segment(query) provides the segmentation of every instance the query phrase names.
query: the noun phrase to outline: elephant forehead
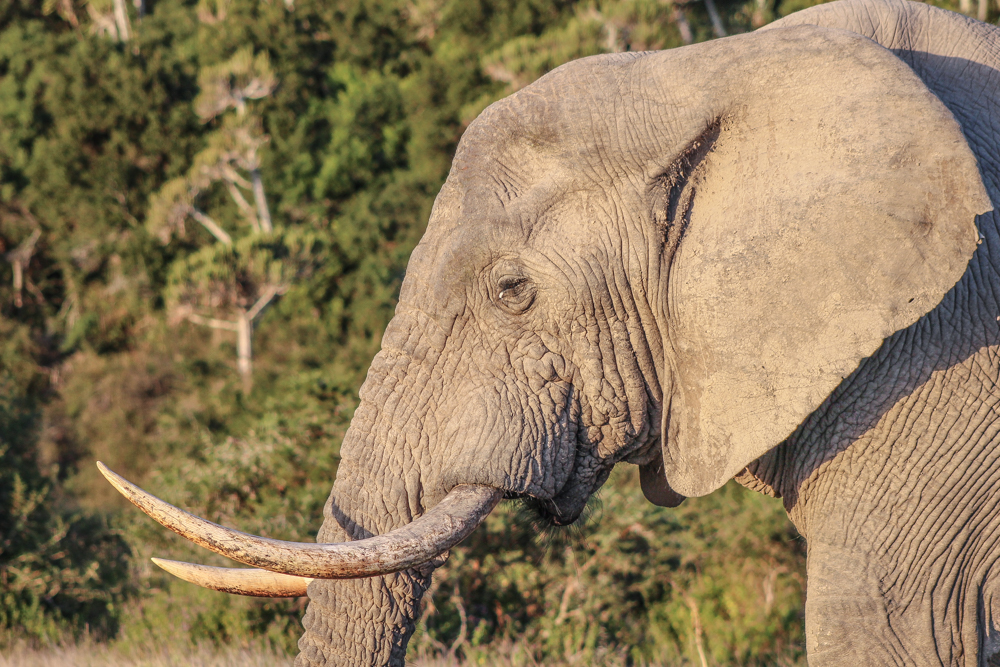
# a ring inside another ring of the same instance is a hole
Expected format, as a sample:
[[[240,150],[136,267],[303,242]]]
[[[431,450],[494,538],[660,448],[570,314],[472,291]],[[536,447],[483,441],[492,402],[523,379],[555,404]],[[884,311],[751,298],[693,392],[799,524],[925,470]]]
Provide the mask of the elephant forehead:
[[[481,204],[482,199],[495,199],[505,205],[548,182],[566,180],[587,171],[588,162],[608,151],[620,153],[620,124],[629,122],[632,112],[630,100],[636,93],[630,82],[640,55],[630,53],[599,56],[578,60],[559,67],[529,86],[491,105],[468,127],[457,149],[449,181],[463,192],[463,200],[470,204]]]
[[[527,225],[517,218],[484,218],[476,224],[468,224],[457,228],[444,239],[433,267],[436,282],[449,285],[462,284],[472,281],[498,258],[514,254],[524,246],[528,233]]]
[[[436,201],[427,234],[444,234],[461,225],[505,218],[542,213],[560,201],[567,202],[566,193],[588,192],[592,202],[603,193],[643,191],[647,180],[659,173],[685,146],[686,133],[664,134],[662,128],[689,125],[704,127],[712,114],[700,91],[689,91],[683,75],[706,56],[703,45],[692,45],[681,53],[609,54],[581,59],[561,66],[525,88],[491,105],[469,126],[458,147],[449,176]],[[664,69],[678,74],[671,95],[665,96],[661,85]],[[656,128],[658,137],[649,134]]]
[[[544,155],[539,156],[529,151],[518,155],[484,156],[480,165],[465,164],[460,171],[456,165],[436,200],[421,246],[420,261],[412,260],[408,271],[417,270],[417,266],[453,264],[457,267],[468,264],[479,255],[479,266],[490,259],[532,244],[538,246],[542,236],[565,235],[569,224],[574,234],[583,231],[589,222],[604,226],[627,211],[638,210],[647,187],[643,176],[600,159],[600,151],[570,160]],[[562,239],[563,243],[579,240],[575,237]]]

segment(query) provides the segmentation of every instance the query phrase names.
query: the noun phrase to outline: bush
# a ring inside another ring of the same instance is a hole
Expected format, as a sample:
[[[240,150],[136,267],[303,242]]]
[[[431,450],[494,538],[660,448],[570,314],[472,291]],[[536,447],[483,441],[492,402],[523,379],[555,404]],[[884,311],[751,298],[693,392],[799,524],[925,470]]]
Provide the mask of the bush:
[[[789,523],[779,502],[731,483],[708,497],[689,499],[677,509],[657,508],[642,498],[634,466],[617,469],[592,507],[592,516],[579,527],[545,530],[514,502],[504,503],[452,556],[448,564],[436,574],[412,648],[413,654],[463,653],[472,663],[481,664],[500,644],[517,639],[538,663],[594,664],[603,657],[617,656],[634,665],[652,662],[770,665],[803,657],[804,544]]]
[[[120,623],[122,606],[131,593],[129,564],[131,554],[124,539],[100,514],[60,509],[61,502],[54,490],[56,481],[39,470],[35,447],[38,432],[39,410],[33,397],[24,395],[9,373],[0,373],[0,630],[17,631],[18,636],[50,641],[66,633],[88,632],[97,638],[114,636]]]

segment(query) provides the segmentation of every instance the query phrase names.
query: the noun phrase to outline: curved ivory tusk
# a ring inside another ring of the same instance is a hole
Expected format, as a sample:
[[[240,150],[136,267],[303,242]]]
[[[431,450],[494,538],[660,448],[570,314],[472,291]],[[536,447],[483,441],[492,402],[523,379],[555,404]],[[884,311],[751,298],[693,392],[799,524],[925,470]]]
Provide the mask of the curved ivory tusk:
[[[301,597],[306,595],[307,585],[314,579],[278,573],[256,568],[222,568],[156,558],[151,558],[152,562],[175,577],[202,587],[218,591],[246,596],[265,597]]]
[[[157,522],[200,546],[245,564],[284,574],[321,579],[357,578],[382,575],[407,569],[431,560],[460,542],[477,527],[502,498],[502,491],[482,485],[462,485],[454,487],[440,502],[421,517],[407,525],[386,534],[352,542],[329,544],[290,542],[256,536],[218,525],[179,509],[143,491],[98,462],[98,468],[108,481],[129,500]]]

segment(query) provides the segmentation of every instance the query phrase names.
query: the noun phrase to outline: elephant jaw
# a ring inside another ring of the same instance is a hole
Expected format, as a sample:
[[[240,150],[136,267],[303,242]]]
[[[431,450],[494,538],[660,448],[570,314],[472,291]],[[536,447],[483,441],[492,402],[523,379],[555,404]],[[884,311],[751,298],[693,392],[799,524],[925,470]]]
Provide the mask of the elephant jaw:
[[[179,509],[143,491],[98,462],[98,469],[118,491],[145,513],[162,525],[201,546],[237,561],[257,567],[253,569],[212,568],[173,561],[154,560],[160,567],[185,580],[215,590],[246,595],[274,597],[304,596],[306,585],[313,579],[345,579],[378,576],[409,569],[432,560],[462,541],[482,522],[503,497],[501,490],[483,485],[460,485],[455,487],[434,507],[413,522],[386,534],[340,544],[295,543],[256,536],[218,525]]]

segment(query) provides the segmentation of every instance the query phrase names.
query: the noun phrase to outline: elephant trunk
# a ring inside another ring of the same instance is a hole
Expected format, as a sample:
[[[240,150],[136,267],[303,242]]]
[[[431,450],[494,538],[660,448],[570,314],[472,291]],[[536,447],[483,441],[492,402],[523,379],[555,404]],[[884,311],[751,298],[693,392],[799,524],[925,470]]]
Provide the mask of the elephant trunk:
[[[430,474],[419,465],[420,447],[414,445],[427,439],[426,406],[414,405],[394,378],[412,378],[417,374],[406,360],[384,351],[377,356],[360,393],[362,399],[343,442],[336,480],[324,512],[324,522],[316,538],[319,543],[359,540],[389,533],[411,524],[416,516],[424,515],[424,505],[435,505],[437,492],[431,490]],[[300,641],[296,666],[404,666],[406,646],[419,617],[420,598],[431,582],[431,573],[446,560],[446,553],[422,564],[384,576],[336,581],[313,581],[308,588],[310,602],[303,620],[305,631]],[[487,503],[489,510],[500,500],[500,492],[491,489]]]
[[[444,561],[443,557],[418,567],[384,576],[349,580],[315,580],[307,587],[310,601],[303,620],[304,632],[298,643],[300,652],[295,661],[296,667],[353,667],[382,666],[404,667],[407,643],[416,626],[422,594],[429,587],[433,570]],[[339,526],[335,519],[327,517],[318,539],[330,539],[330,534],[338,532]]]

